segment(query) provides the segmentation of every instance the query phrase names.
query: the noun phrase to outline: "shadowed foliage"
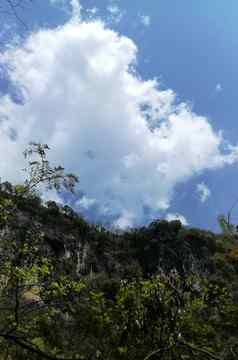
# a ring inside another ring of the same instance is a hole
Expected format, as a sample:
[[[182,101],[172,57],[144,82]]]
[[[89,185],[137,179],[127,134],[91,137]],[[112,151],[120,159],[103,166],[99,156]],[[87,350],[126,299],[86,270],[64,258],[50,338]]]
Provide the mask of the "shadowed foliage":
[[[183,226],[179,221],[156,220],[146,227],[123,232],[111,231],[101,226],[89,224],[71,208],[51,201],[43,203],[38,193],[38,186],[46,185],[46,189],[59,191],[62,187],[72,192],[79,178],[71,174],[67,175],[62,167],[52,167],[47,158],[48,145],[32,143],[25,153],[27,162],[26,170],[26,180],[21,186],[2,182],[0,191],[0,359],[17,360],[57,359],[142,360],[154,359],[175,360],[203,359],[232,360],[238,359],[238,293],[237,286],[238,264],[237,238],[230,231],[219,234]]]

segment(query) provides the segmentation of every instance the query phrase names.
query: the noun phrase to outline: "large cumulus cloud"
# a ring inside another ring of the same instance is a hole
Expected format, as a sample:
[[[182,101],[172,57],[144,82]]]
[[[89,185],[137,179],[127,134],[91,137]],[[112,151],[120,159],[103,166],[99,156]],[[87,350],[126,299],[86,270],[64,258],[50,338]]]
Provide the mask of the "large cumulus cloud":
[[[0,100],[0,175],[14,181],[18,180],[22,161],[22,151],[30,140],[40,141],[48,144],[53,148],[51,160],[64,165],[69,170],[80,175],[80,189],[84,194],[82,199],[77,202],[77,206],[83,208],[97,207],[97,211],[105,218],[114,218],[115,224],[121,227],[143,222],[149,214],[156,214],[168,208],[171,202],[174,186],[207,169],[215,169],[237,161],[237,148],[227,144],[223,153],[224,144],[221,133],[216,133],[206,118],[193,113],[189,106],[177,102],[175,93],[171,90],[161,90],[155,80],[143,81],[133,68],[137,58],[137,48],[133,41],[107,28],[101,22],[95,21],[90,23],[74,21],[54,29],[44,29],[31,34],[23,45],[12,47],[1,55],[1,65],[15,89],[15,99],[9,94],[3,95]]]

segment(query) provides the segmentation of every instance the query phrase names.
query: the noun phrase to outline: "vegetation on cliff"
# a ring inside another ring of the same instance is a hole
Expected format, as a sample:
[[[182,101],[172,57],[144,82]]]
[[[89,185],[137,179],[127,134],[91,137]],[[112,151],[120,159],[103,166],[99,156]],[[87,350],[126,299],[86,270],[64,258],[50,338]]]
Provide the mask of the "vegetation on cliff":
[[[67,206],[61,206],[52,201],[43,204],[36,190],[38,184],[59,190],[63,187],[72,192],[78,179],[72,174],[65,175],[63,167],[51,167],[46,157],[47,145],[32,144],[25,154],[28,160],[26,182],[22,185],[1,184],[0,199],[0,359],[17,360],[30,359],[62,359],[141,360],[156,359],[175,360],[198,359],[234,360],[238,358],[238,291],[237,286],[238,264],[238,241],[234,232],[225,231],[221,234],[185,227],[178,221],[155,220],[149,226],[120,233],[87,223],[82,217]]]

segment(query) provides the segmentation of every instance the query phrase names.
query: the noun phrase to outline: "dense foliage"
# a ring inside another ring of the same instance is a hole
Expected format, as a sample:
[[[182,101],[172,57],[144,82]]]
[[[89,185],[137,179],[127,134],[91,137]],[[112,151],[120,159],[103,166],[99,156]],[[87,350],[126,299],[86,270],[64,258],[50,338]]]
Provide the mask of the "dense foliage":
[[[17,360],[30,359],[67,359],[136,360],[158,359],[173,360],[206,359],[234,360],[238,358],[238,294],[237,285],[238,263],[238,245],[236,235],[226,231],[218,235],[207,231],[183,227],[179,221],[156,220],[148,226],[122,233],[109,231],[100,226],[90,225],[67,206],[60,206],[51,201],[44,205],[34,189],[39,183],[58,190],[63,186],[72,192],[77,178],[71,174],[65,175],[62,167],[51,168],[46,159],[47,146],[32,144],[25,156],[35,156],[34,160],[29,160],[26,181],[23,185],[14,186],[8,183],[1,184],[0,199],[0,359]]]

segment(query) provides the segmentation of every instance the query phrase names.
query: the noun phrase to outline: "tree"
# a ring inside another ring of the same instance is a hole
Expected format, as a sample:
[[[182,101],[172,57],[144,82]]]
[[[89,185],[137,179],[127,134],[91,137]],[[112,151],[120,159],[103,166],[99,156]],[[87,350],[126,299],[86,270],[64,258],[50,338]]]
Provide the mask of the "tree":
[[[72,174],[65,174],[62,166],[51,167],[46,157],[49,146],[32,142],[24,153],[25,158],[29,161],[25,170],[27,177],[23,185],[17,185],[15,188],[6,184],[1,184],[0,208],[0,223],[1,227],[0,240],[1,253],[0,262],[0,294],[1,316],[0,338],[3,342],[1,351],[4,356],[9,353],[10,358],[19,359],[26,353],[35,354],[48,359],[53,357],[41,350],[37,343],[37,324],[45,315],[49,320],[52,303],[46,296],[44,290],[57,285],[56,278],[58,282],[61,275],[57,269],[56,262],[43,240],[44,235],[39,229],[38,224],[29,219],[22,219],[22,214],[18,205],[25,199],[31,198],[39,185],[45,185],[47,189],[54,189],[59,191],[62,187],[72,192],[79,178]],[[19,345],[22,350],[22,354],[19,358]],[[53,273],[58,275],[53,277]]]
[[[27,176],[25,182],[15,187],[8,183],[0,190],[0,359],[15,360],[37,360],[41,359],[56,360],[156,360],[236,360],[238,356],[238,307],[236,293],[218,272],[214,274],[199,272],[190,267],[184,272],[183,261],[187,252],[187,244],[182,244],[186,240],[193,255],[199,259],[204,246],[210,249],[210,255],[214,256],[214,237],[210,233],[191,229],[184,231],[180,222],[156,221],[146,228],[125,234],[114,235],[108,230],[85,224],[68,208],[61,208],[51,201],[46,208],[34,200],[38,185],[45,185],[47,189],[55,189],[59,191],[62,187],[72,191],[78,179],[72,174],[65,174],[63,168],[51,166],[47,159],[48,146],[32,142],[24,154],[29,164],[25,169]],[[123,267],[126,255],[128,264],[132,260],[128,256],[129,251],[147,270],[151,255],[155,254],[153,268],[150,273],[134,269],[127,275],[120,270],[113,277],[110,266],[103,272],[78,273],[74,268],[73,258],[59,257],[45,241],[46,234],[41,225],[39,212],[46,213],[56,223],[61,223],[65,219],[82,225],[80,232],[77,227],[78,241],[84,241],[83,237],[87,233],[90,240],[99,252],[99,257],[103,262],[107,256],[112,263],[116,253]],[[147,251],[145,242],[148,241],[152,249],[144,264],[143,257]],[[139,240],[139,243],[133,253],[132,244]],[[159,257],[164,268],[158,268],[157,263]],[[237,290],[237,272],[234,278],[234,286]],[[119,247],[119,243],[125,247],[124,252]],[[24,208],[31,210],[24,214]],[[112,242],[118,240],[118,247]],[[177,266],[178,270],[172,268],[173,264]],[[231,259],[236,262],[236,255]]]
[[[68,191],[73,192],[76,184],[78,181],[78,177],[73,174],[64,174],[64,168],[61,166],[52,167],[47,159],[47,151],[49,150],[49,146],[46,144],[35,143],[33,142],[29,144],[29,146],[24,152],[25,159],[29,160],[28,161],[28,166],[24,170],[26,173],[26,178],[23,189],[22,193],[28,195],[32,193],[40,185],[46,186],[47,190],[53,190],[59,191],[63,188]]]

